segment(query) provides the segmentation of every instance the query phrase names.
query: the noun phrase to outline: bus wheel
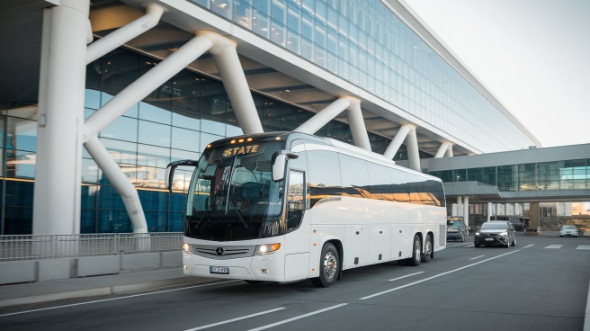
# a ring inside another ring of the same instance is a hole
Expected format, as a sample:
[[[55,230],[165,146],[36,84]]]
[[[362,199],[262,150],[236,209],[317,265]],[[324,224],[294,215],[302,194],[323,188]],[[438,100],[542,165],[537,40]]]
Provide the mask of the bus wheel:
[[[416,234],[413,241],[412,254],[412,258],[408,259],[408,264],[412,266],[416,266],[420,265],[421,261],[421,242],[420,237]]]
[[[432,237],[429,235],[427,235],[426,238],[424,245],[424,251],[421,257],[421,262],[425,263],[429,262],[433,254],[433,248]]]
[[[323,246],[321,254],[319,269],[320,274],[319,277],[312,279],[313,284],[318,287],[328,287],[334,284],[338,276],[340,270],[340,266],[338,253],[335,246],[330,243],[328,243]]]

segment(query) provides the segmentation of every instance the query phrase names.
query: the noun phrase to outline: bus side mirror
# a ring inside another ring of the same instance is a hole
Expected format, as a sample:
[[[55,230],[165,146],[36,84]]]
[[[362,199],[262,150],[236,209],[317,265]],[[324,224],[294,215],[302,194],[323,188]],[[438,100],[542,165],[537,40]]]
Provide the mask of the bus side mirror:
[[[274,159],[272,167],[272,181],[279,181],[283,179],[285,175],[285,169],[286,163],[288,159],[295,159],[299,157],[296,153],[285,152],[283,151],[278,153]]]
[[[173,181],[175,169],[179,166],[194,166],[194,167],[198,166],[198,162],[193,160],[182,160],[178,161],[172,162],[167,166],[165,173],[164,182],[166,188],[170,193],[172,190]]]
[[[286,155],[282,154],[276,157],[273,164],[272,169],[272,180],[275,181],[279,181],[283,179],[284,177],[285,167],[287,158]]]

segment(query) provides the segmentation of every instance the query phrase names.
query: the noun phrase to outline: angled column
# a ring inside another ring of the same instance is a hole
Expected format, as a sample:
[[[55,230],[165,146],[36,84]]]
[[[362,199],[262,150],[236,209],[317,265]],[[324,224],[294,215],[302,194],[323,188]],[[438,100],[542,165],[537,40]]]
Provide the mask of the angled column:
[[[398,151],[413,126],[411,125],[402,125],[399,129],[394,138],[389,145],[383,155],[389,159],[393,159],[393,158]]]
[[[371,149],[370,143],[360,105],[360,100],[352,97],[344,96],[334,101],[298,127],[293,131],[305,132],[303,133],[314,134],[345,110],[348,110],[347,114],[349,125],[355,145],[370,151]]]
[[[127,179],[97,138],[97,134],[108,125],[127,111],[130,107],[139,102],[151,93],[155,89],[163,84],[208,50],[214,44],[206,37],[195,37],[189,41],[168,57],[125,88],[99,110],[91,115],[85,123],[87,132],[84,137],[84,143],[86,148],[101,168],[106,176],[123,199],[126,209],[134,228],[134,233],[147,233],[147,224],[136,189]]]
[[[415,127],[412,127],[410,130],[406,139],[406,146],[408,154],[409,164],[410,168],[417,171],[421,171],[419,154],[418,143]]]
[[[255,104],[236,50],[237,43],[216,33],[208,31],[198,32],[198,36],[207,38],[212,41],[213,45],[210,51],[217,66],[223,84],[228,95],[240,126],[245,134],[251,134],[264,132]]]
[[[39,95],[39,104],[36,165],[33,213],[33,234],[77,234],[80,230],[81,168],[82,153],[81,148],[81,125],[84,119],[84,98],[86,71],[85,59],[89,22],[89,0],[61,0],[60,5],[44,10]]]
[[[305,132],[303,133],[313,134],[319,130],[337,116],[348,107],[351,105],[351,100],[348,98],[340,98],[334,101],[298,127],[293,131]]]
[[[351,102],[347,109],[347,114],[349,126],[352,134],[355,145],[364,149],[371,151],[371,147],[369,138],[368,134],[362,113],[360,105],[360,100],[352,97],[347,97]]]
[[[156,26],[165,10],[163,7],[155,4],[148,4],[146,7],[146,14],[130,23],[110,33],[106,36],[94,42],[88,46],[86,54],[86,63],[88,64],[103,56],[109,52],[119,47],[125,43],[140,35]]]
[[[453,144],[449,142],[443,142],[439,147],[436,154],[435,154],[434,158],[442,158],[443,156],[448,157],[453,157],[453,155],[452,148]]]

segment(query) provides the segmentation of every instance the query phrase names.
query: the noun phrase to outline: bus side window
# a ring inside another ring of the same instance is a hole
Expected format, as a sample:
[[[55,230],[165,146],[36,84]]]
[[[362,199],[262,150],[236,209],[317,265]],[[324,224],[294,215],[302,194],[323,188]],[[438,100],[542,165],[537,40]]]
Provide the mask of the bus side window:
[[[304,178],[304,173],[299,171],[290,170],[289,177],[289,182],[287,190],[287,232],[290,232],[298,228],[301,222],[305,206],[305,202],[304,191],[305,187]]]

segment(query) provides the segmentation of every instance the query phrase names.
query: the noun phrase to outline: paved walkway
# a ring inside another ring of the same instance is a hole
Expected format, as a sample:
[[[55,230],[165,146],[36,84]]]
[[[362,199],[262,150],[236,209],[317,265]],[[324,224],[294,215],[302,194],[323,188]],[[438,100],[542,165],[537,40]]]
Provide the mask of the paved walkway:
[[[57,280],[51,280],[40,282],[4,285],[0,285],[0,308],[69,299],[98,296],[146,290],[176,285],[195,284],[208,282],[214,279],[183,275],[181,268],[165,269],[123,272],[119,274]]]

